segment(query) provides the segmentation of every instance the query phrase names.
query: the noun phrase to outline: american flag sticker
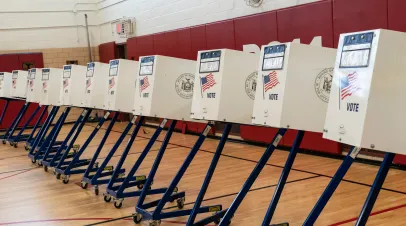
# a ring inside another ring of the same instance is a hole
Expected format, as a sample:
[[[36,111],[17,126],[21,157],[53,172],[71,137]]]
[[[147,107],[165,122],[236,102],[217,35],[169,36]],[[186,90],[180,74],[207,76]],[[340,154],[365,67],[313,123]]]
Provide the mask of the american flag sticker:
[[[339,103],[340,106],[339,107],[340,109],[341,104],[341,100],[343,100],[348,97],[353,95],[355,93],[361,89],[358,79],[359,76],[357,72],[352,72],[354,73],[351,73],[346,76],[340,78],[340,84],[339,82],[340,87],[339,88],[340,92]]]
[[[115,85],[115,80],[113,76],[109,81],[109,90],[113,88]]]
[[[34,82],[35,81],[31,80],[29,82],[30,87],[32,88],[34,86]]]
[[[216,84],[216,80],[215,82],[214,77],[212,73],[210,73],[210,74],[204,77],[200,78],[201,82],[201,87],[202,93],[212,87]]]
[[[273,71],[268,74],[269,75],[264,75],[263,78],[263,84],[264,84],[263,88],[264,94],[264,99],[265,97],[265,92],[266,92],[271,89],[275,87],[279,84],[280,84],[277,76],[277,72],[275,71]]]
[[[43,82],[43,89],[46,89],[47,87],[47,82]]]
[[[149,87],[149,83],[148,78],[146,75],[143,79],[140,79],[140,93],[144,90]]]
[[[90,78],[86,80],[86,88],[89,88],[91,85],[91,78]]]
[[[16,88],[17,82],[16,78],[15,80],[14,78],[12,81],[12,87],[15,88]]]

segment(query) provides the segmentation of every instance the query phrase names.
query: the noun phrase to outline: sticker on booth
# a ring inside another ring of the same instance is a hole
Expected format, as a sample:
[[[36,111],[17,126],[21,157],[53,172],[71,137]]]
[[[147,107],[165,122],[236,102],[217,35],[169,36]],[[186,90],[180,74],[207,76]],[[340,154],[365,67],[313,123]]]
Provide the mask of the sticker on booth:
[[[316,94],[320,99],[321,100],[327,103],[328,103],[333,79],[333,76],[334,68],[325,68],[327,69],[323,69],[316,77],[314,86]]]
[[[195,76],[192,74],[188,73],[184,73],[179,76],[175,83],[175,89],[178,95],[183,98],[186,99],[190,99],[193,97],[193,93],[194,81],[193,83]]]
[[[255,96],[257,84],[258,71],[251,73],[247,78],[245,82],[245,90],[247,94],[250,99],[255,100]]]

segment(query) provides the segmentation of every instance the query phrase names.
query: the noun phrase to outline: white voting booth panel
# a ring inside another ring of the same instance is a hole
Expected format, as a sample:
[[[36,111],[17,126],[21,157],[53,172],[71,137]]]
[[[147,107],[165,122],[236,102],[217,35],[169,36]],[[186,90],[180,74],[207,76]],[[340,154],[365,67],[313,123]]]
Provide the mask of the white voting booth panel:
[[[406,154],[406,144],[404,140],[404,130],[406,126],[406,107],[404,103],[406,95],[406,69],[405,65],[406,59],[406,33],[384,30],[373,30],[362,32],[343,34],[340,37],[329,104],[325,124],[323,137],[332,140],[363,148],[370,148],[387,152]]]
[[[37,71],[37,75],[35,76],[41,76],[41,81],[42,95],[40,103],[42,105],[47,105],[60,106],[60,99],[62,88],[62,74],[63,70],[62,69],[52,68],[44,68],[41,73]]]
[[[107,93],[108,84],[107,81],[109,73],[109,64],[102,63],[98,62],[92,62],[87,64],[87,68],[86,75],[82,77],[86,80],[84,81],[85,85],[85,93],[82,100],[81,106],[84,107],[100,109],[104,109],[104,100]]]
[[[82,101],[84,97],[86,84],[82,81],[86,74],[87,68],[86,66],[76,65],[65,65],[63,68],[62,83],[62,87],[63,91],[61,97],[60,104],[67,106],[81,106]]]
[[[9,98],[11,97],[12,81],[12,74],[10,73],[4,72],[0,72],[0,97],[4,97]]]
[[[164,118],[178,120],[193,121],[190,117],[190,113],[193,94],[193,84],[195,80],[196,61],[156,55],[152,56],[140,57],[138,74],[136,84],[136,88],[134,104],[134,115],[139,115]]]
[[[108,79],[108,88],[107,95],[105,98],[105,109],[107,110],[125,112],[132,113],[134,102],[137,72],[138,68],[138,62],[136,61],[120,59],[110,60],[110,66]]]
[[[29,102],[40,103],[42,98],[42,69],[36,68],[34,68],[29,70],[28,76],[27,91],[27,96],[26,101]]]
[[[28,71],[16,70],[15,69],[12,73],[12,85],[11,96],[21,98],[26,98],[27,93]]]
[[[254,92],[252,87],[257,75],[258,59],[258,55],[240,51],[225,49],[220,50],[198,51],[198,60],[197,71],[194,83],[194,89],[191,118],[199,119],[230,122],[242,124],[251,124],[252,110],[254,102]]]
[[[319,132],[323,132],[325,117],[329,95],[336,52],[335,49],[297,43],[279,43],[277,44],[262,46],[260,61],[252,123],[255,124],[279,128],[287,128],[305,131]]]

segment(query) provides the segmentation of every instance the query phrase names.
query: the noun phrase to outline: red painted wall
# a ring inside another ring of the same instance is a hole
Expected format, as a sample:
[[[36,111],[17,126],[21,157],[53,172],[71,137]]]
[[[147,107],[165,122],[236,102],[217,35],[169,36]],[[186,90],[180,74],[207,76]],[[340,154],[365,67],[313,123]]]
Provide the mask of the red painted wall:
[[[115,59],[116,59],[117,55],[117,51],[115,42],[108,42],[110,43],[106,43],[99,45],[99,48],[100,62],[107,63],[109,63],[110,60]]]
[[[402,0],[325,0],[322,1],[254,15],[187,28],[129,39],[127,45],[129,58],[133,57],[137,60],[139,56],[155,54],[159,54],[190,59],[196,59],[197,51],[218,48],[227,48],[241,50],[243,45],[248,44],[262,45],[277,40],[283,42],[291,41],[299,37],[302,43],[310,43],[314,36],[322,36],[323,47],[336,47],[340,33],[343,33],[371,29],[386,28],[406,32],[406,22],[403,18],[406,1]],[[306,133],[302,146],[303,148],[337,154],[341,153],[341,148],[339,144],[321,138],[321,134],[315,133]],[[243,139],[262,142],[269,142],[277,130],[272,128],[245,126],[240,126],[240,134]],[[297,131],[289,131],[282,141],[282,145],[291,146]],[[396,162],[406,164],[406,157],[397,156]]]

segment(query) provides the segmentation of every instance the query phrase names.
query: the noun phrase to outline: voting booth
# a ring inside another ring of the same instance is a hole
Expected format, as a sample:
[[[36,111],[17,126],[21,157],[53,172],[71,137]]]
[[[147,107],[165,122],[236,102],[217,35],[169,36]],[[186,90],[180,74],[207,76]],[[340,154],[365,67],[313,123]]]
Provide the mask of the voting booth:
[[[332,79],[332,76],[336,53],[336,49],[290,42],[281,44],[267,45],[262,47],[260,61],[259,65],[255,100],[253,114],[252,123],[255,124],[279,128],[285,128],[322,133]]]
[[[10,98],[11,97],[12,81],[12,74],[10,73],[4,72],[0,72],[0,97]]]
[[[86,80],[84,81],[85,85],[85,92],[81,103],[81,107],[86,107],[90,108],[103,109],[104,107],[104,99],[107,94],[107,90],[108,86],[107,81],[109,73],[109,64],[102,63],[98,62],[92,62],[87,64],[87,68],[86,75],[82,77]]]
[[[62,92],[62,69],[54,68],[44,68],[43,70],[42,68],[42,73],[39,73],[35,76],[41,76],[42,96],[40,104],[43,105],[47,105],[60,106],[60,96]]]
[[[135,94],[136,80],[136,75],[138,68],[138,62],[136,61],[120,59],[110,60],[110,64],[108,80],[108,89],[104,104],[106,110],[117,111],[123,112],[132,113],[134,106],[133,106]]]
[[[196,61],[156,55],[152,56],[140,57],[139,62],[140,64],[137,77],[133,114],[138,115],[156,117],[162,118],[191,121],[190,117],[190,113],[192,101],[195,78],[194,73],[196,69]]]
[[[405,113],[406,109],[403,104],[406,94],[404,87],[406,83],[406,70],[405,66],[406,58],[406,33],[386,30],[372,30],[360,32],[341,34],[339,41],[330,96],[324,129],[323,138],[347,144],[353,146],[303,225],[313,225],[330,198],[362,148],[385,151],[386,153],[379,170],[355,225],[366,225],[368,219],[387,175],[396,153],[405,154],[406,143],[404,141],[403,131],[406,125]]]
[[[61,105],[70,106],[81,106],[82,101],[84,97],[85,91],[85,83],[83,83],[83,78],[87,70],[87,67],[79,65],[63,65],[62,86],[62,93],[60,103]]]
[[[12,83],[11,96],[13,97],[22,98],[26,98],[27,93],[28,71],[16,70],[15,69],[12,73]]]
[[[366,32],[343,34],[340,38],[330,98],[325,125],[324,138],[358,147],[374,149],[393,153],[406,154],[406,144],[401,134],[406,123],[405,114],[406,108],[401,104],[404,100],[406,91],[403,87],[406,83],[406,68],[404,67],[406,58],[405,45],[406,33],[386,30],[374,30]]]
[[[27,86],[27,96],[26,101],[29,102],[39,103],[41,102],[42,94],[42,69],[36,68],[34,68],[29,70]]]
[[[258,56],[255,54],[239,51],[227,49],[220,49],[220,50],[198,51],[198,61],[197,70],[194,82],[192,109],[191,118],[198,119],[229,122],[244,124],[251,124],[252,109],[254,104],[253,97],[250,96],[252,91],[252,82],[256,80],[258,63]]]

